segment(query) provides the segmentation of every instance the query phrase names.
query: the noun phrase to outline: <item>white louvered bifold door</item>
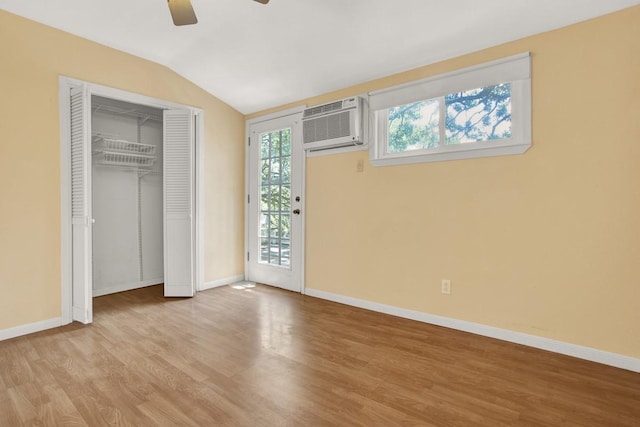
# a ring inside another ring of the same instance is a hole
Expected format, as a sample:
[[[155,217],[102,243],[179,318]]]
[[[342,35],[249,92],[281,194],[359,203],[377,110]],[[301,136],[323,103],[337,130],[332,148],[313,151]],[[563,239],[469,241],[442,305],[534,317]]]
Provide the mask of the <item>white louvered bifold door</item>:
[[[84,323],[90,323],[92,319],[91,282],[92,278],[91,231],[92,224],[91,215],[91,207],[89,198],[90,182],[90,153],[88,148],[90,117],[88,98],[85,87],[72,87],[70,92],[71,168],[72,254],[72,279],[73,287],[72,316],[74,320]]]
[[[190,110],[164,110],[164,150],[163,154],[164,196],[164,291],[165,297],[193,297],[195,286],[194,211],[194,115]]]

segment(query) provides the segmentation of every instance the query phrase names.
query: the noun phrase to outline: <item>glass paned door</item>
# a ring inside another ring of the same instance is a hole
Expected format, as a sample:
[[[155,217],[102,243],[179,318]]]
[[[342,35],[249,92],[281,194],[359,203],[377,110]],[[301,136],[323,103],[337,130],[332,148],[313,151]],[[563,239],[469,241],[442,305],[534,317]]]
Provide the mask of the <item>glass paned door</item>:
[[[260,263],[286,267],[290,267],[291,225],[291,128],[259,134],[261,161],[260,192],[261,196],[260,217]]]
[[[250,280],[296,291],[301,291],[301,282],[303,202],[302,187],[303,154],[300,127],[300,113],[292,116],[288,116],[256,123],[250,126],[249,167],[248,222],[247,226],[248,242],[246,277]]]

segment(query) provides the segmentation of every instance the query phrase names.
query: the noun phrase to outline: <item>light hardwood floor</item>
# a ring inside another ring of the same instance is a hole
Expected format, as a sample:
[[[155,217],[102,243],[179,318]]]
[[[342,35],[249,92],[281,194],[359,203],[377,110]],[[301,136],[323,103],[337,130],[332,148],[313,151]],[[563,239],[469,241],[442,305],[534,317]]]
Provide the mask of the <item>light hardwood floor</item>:
[[[163,299],[160,286],[101,297],[94,300],[94,325],[74,325],[0,342],[0,426],[42,425],[211,426],[571,426],[640,426],[640,374],[487,338],[358,309],[259,285],[250,291],[224,287],[202,292],[192,299]]]

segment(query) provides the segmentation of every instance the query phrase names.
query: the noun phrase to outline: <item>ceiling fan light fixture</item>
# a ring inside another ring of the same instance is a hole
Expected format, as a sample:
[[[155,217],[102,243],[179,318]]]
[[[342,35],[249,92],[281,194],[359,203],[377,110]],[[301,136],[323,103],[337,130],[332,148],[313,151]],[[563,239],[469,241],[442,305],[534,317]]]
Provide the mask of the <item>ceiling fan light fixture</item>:
[[[190,0],[167,0],[169,8],[172,18],[174,25],[178,26],[191,25],[196,24],[198,21],[193,8]],[[253,0],[261,4],[265,4],[269,3],[269,0]]]
[[[180,26],[196,24],[198,21],[193,8],[191,4],[190,0],[168,0],[168,4],[173,21],[176,26]]]

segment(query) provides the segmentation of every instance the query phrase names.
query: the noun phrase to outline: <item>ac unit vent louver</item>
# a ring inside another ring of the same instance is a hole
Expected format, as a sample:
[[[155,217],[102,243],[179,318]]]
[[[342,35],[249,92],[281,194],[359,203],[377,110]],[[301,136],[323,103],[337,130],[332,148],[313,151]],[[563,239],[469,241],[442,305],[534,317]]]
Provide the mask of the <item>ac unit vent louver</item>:
[[[313,116],[317,116],[317,115],[329,113],[333,111],[337,111],[342,110],[343,106],[343,100],[327,104],[314,107],[304,110],[303,119]]]
[[[353,97],[305,109],[303,113],[303,142],[305,150],[316,151],[362,144],[362,100],[358,97]]]

